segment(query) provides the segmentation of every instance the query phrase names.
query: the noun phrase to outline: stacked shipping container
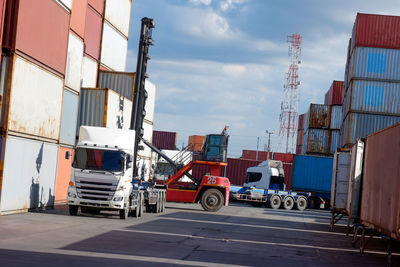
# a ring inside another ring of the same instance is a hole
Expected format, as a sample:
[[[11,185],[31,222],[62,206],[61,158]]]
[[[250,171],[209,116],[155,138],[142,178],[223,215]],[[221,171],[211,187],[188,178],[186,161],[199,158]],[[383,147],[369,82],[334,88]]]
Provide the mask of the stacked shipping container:
[[[296,150],[296,154],[302,154],[303,146],[304,131],[305,119],[306,114],[301,114],[300,116],[299,114],[298,123],[297,139]]]
[[[400,76],[399,72],[400,52],[400,39],[398,38],[400,26],[400,17],[379,15],[363,14],[358,13],[353,28],[352,36],[349,43],[346,67],[345,80],[343,108],[343,125],[341,131],[342,146],[354,144],[357,139],[365,137],[369,134],[377,131],[400,121]]]

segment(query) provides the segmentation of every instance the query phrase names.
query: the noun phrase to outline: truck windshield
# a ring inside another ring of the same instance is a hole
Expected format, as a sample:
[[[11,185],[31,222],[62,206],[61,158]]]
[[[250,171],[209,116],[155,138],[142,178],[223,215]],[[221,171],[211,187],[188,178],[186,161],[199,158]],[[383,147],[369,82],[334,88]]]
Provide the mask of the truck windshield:
[[[77,148],[75,151],[75,155],[73,165],[74,168],[94,170],[100,170],[114,172],[119,171],[123,171],[124,164],[124,152],[120,151],[104,150],[100,149],[82,148]]]
[[[246,183],[256,182],[261,180],[262,176],[262,173],[252,172],[247,172],[246,177]]]

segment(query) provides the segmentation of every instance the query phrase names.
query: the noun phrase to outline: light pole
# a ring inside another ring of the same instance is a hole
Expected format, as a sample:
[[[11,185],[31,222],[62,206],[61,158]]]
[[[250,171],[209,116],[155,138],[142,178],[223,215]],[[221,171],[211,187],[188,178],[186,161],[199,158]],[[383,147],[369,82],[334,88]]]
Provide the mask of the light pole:
[[[273,133],[275,132],[266,130],[266,134],[268,134],[268,141],[267,156],[267,160],[269,160],[270,148],[270,140],[271,134],[275,134]]]

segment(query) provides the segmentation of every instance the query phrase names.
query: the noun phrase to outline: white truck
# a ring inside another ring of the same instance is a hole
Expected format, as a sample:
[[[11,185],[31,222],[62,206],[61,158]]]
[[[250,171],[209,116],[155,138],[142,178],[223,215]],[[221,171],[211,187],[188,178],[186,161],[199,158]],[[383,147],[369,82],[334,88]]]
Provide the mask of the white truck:
[[[308,201],[309,193],[289,191],[285,190],[283,165],[281,161],[269,160],[260,163],[258,166],[248,168],[246,172],[246,179],[243,186],[239,186],[231,185],[230,190],[230,199],[251,203],[255,206],[261,206],[264,204],[274,209],[279,209],[282,205],[285,209],[290,210],[296,207],[297,209],[302,211],[306,209]]]
[[[160,212],[164,211],[166,198],[166,190],[162,188],[154,188],[151,183],[135,183],[132,169],[135,161],[133,160],[135,141],[135,131],[131,130],[113,129],[101,127],[80,126],[79,139],[75,151],[68,191],[67,203],[69,207],[69,211],[70,215],[77,215],[80,206],[82,212],[94,212],[98,213],[102,210],[113,210],[118,211],[121,219],[125,219],[131,214],[136,217],[142,216],[145,207],[147,211]],[[71,156],[66,153],[66,157]]]

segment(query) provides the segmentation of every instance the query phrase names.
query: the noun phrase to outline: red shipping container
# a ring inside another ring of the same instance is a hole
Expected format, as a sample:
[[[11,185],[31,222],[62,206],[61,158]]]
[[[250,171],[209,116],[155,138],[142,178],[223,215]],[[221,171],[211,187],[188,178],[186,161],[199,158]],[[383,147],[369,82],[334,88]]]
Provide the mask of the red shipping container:
[[[4,21],[4,17],[5,13],[4,15],[5,10],[6,0],[0,0],[0,48],[2,43],[3,29]]]
[[[104,7],[104,0],[88,0],[88,4],[101,15],[103,15]]]
[[[38,62],[63,75],[65,74],[67,52],[68,42],[70,17],[68,12],[55,1],[51,0],[42,0],[39,5],[38,1],[23,0],[7,1],[5,16],[5,25],[4,46],[11,49],[19,51]]]
[[[242,153],[242,159],[253,160],[263,161],[267,160],[267,152],[265,151],[258,151],[258,152],[254,150],[243,150]],[[273,160],[277,160],[290,163],[293,162],[294,156],[294,154],[275,152],[270,152],[270,156],[269,158]],[[258,157],[257,156],[258,153]]]
[[[159,149],[164,149],[173,150],[176,148],[177,134],[176,132],[159,131],[155,130],[153,131],[152,144],[155,146]]]
[[[296,155],[301,155],[302,153],[303,146],[301,145],[297,145],[296,148]]]
[[[292,179],[293,163],[283,163],[284,175],[285,175],[284,180],[286,186],[286,190],[291,190],[292,183]]]
[[[75,33],[83,39],[84,39],[85,27],[87,8],[87,0],[80,0],[78,1],[73,1],[72,4],[71,16],[70,27]]]
[[[325,95],[325,100],[324,104],[327,105],[342,105],[343,101],[343,92],[344,82],[342,81],[338,81],[334,80],[332,83],[330,88]]]
[[[101,37],[102,27],[103,23],[102,22],[102,18],[94,9],[89,6],[87,9],[86,17],[85,32],[85,41],[84,39],[85,47],[85,53],[97,60],[99,60],[100,53]]]
[[[300,116],[299,114],[298,121],[298,129],[304,129],[305,121],[305,115],[307,114],[301,114]]]
[[[227,161],[228,166],[226,168],[226,176],[230,181],[231,185],[239,185],[239,186],[243,185],[246,177],[246,172],[247,168],[252,167],[259,165],[262,161],[250,160],[240,159],[228,158]]]
[[[395,49],[400,49],[400,16],[392,16],[384,15],[368,14],[358,13],[355,22],[353,29],[352,38],[352,49],[356,46],[360,46],[375,47]]]
[[[275,152],[273,154],[273,160],[283,161],[281,162],[285,163],[292,163],[294,159],[294,154],[287,153],[283,153]]]

